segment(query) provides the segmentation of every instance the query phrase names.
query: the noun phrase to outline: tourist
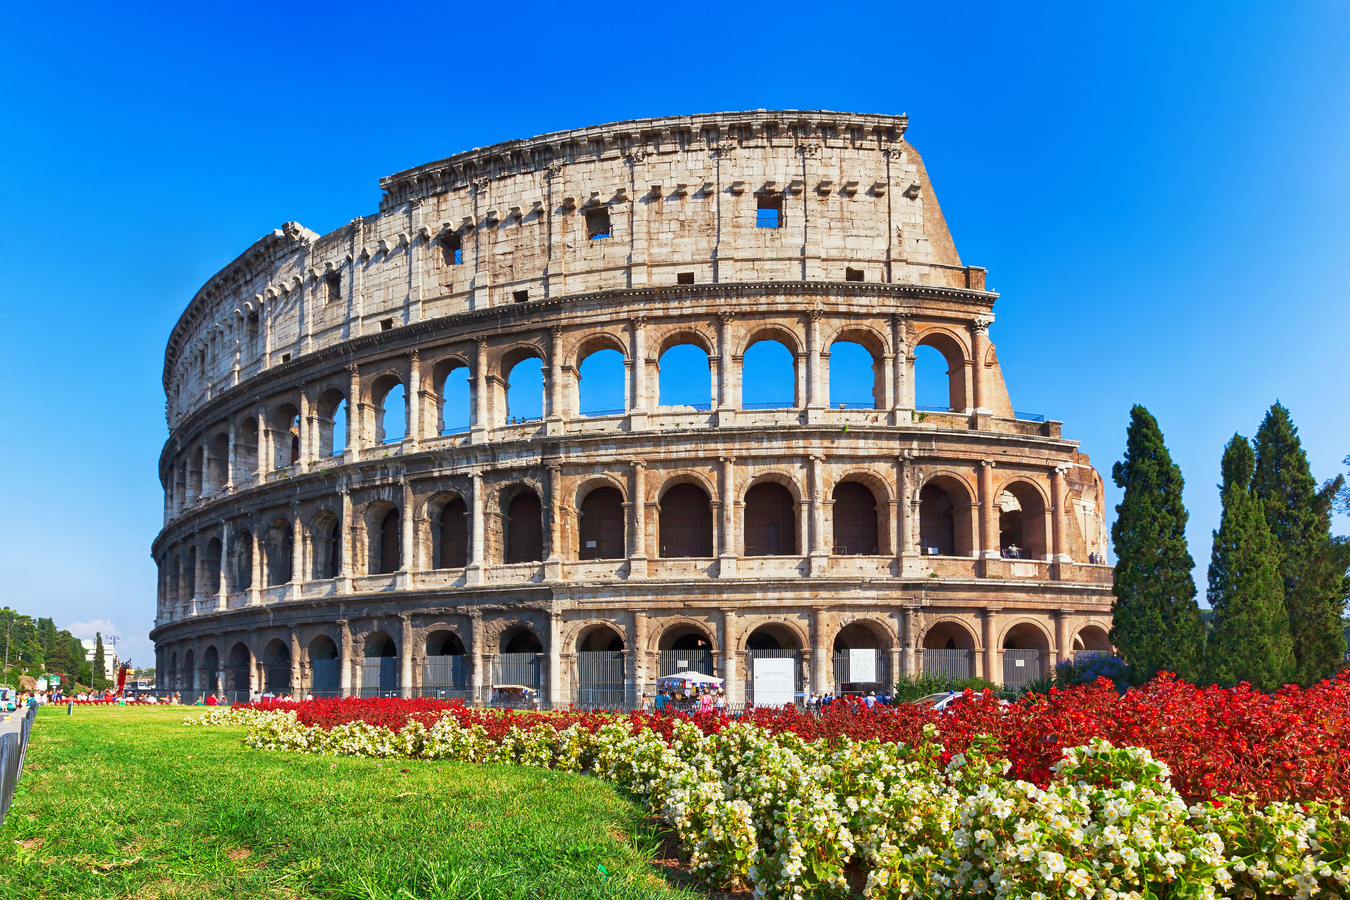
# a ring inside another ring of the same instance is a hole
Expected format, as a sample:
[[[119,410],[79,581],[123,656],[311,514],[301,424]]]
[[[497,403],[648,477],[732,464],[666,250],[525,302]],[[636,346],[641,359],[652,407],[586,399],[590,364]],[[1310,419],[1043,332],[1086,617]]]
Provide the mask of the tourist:
[[[665,691],[657,690],[653,703],[654,713],[661,714],[666,710],[668,699]]]
[[[211,692],[207,697],[205,701],[205,706],[218,706],[218,700],[215,694]]]
[[[874,709],[877,701],[877,699],[874,692],[869,692],[864,701],[869,710]]]
[[[722,689],[718,689],[714,702],[714,708],[720,713],[725,713],[727,705],[725,693]]]
[[[650,698],[644,692],[641,697],[640,710],[643,713],[650,713],[652,710],[652,706]]]
[[[705,688],[702,692],[698,704],[698,712],[704,714],[712,712],[713,708],[713,698],[709,691]]]

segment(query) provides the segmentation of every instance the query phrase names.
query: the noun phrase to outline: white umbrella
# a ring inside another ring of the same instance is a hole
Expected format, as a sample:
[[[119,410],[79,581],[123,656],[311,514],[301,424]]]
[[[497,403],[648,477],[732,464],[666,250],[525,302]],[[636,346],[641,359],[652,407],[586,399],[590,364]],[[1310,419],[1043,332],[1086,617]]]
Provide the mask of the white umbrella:
[[[684,683],[701,684],[723,684],[723,679],[697,672],[698,671],[691,671],[662,676],[657,679],[658,683],[671,681]]]

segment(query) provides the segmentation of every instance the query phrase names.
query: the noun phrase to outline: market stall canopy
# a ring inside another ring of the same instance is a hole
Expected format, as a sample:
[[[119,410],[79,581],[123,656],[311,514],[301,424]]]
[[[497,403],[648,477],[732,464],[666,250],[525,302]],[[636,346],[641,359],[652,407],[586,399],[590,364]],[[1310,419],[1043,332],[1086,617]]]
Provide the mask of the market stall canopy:
[[[723,684],[723,679],[693,671],[662,676],[656,680],[659,686],[663,682],[687,684]]]

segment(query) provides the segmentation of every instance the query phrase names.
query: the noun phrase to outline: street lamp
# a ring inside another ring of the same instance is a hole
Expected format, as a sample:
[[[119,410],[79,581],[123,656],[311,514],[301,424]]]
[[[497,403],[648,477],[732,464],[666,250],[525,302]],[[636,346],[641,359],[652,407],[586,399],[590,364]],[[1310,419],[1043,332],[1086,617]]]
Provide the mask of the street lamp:
[[[17,621],[17,616],[10,620],[6,634],[6,645],[4,669],[4,681],[7,686],[8,670],[8,660],[10,648],[10,634],[14,625]]]

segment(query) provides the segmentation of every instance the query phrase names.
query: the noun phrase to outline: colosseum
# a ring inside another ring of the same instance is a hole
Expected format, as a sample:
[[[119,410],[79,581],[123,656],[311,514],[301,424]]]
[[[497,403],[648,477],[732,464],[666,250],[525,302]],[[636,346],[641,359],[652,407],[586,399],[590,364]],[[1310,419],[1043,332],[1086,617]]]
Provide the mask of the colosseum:
[[[930,671],[1020,685],[1073,653],[1108,649],[1112,569],[1104,563],[1103,481],[1056,421],[1014,412],[989,333],[997,295],[986,288],[985,270],[961,262],[919,153],[905,139],[907,117],[794,111],[758,111],[638,120],[547,134],[463,153],[383,178],[380,209],[323,236],[290,222],[257,242],[202,286],[171,332],[163,372],[169,435],[160,460],[165,525],[152,546],[159,573],[155,640],[160,687],[195,692],[442,696],[489,702],[528,686],[544,704],[631,704],[664,675],[692,670],[722,678],[732,706],[818,692],[880,692],[896,679]],[[946,362],[938,405],[915,406],[915,364],[922,355]],[[837,363],[861,359],[868,398],[841,398]],[[763,374],[745,377],[752,364],[775,374],[777,394],[763,400]],[[614,386],[608,409],[596,393],[608,377]]]

